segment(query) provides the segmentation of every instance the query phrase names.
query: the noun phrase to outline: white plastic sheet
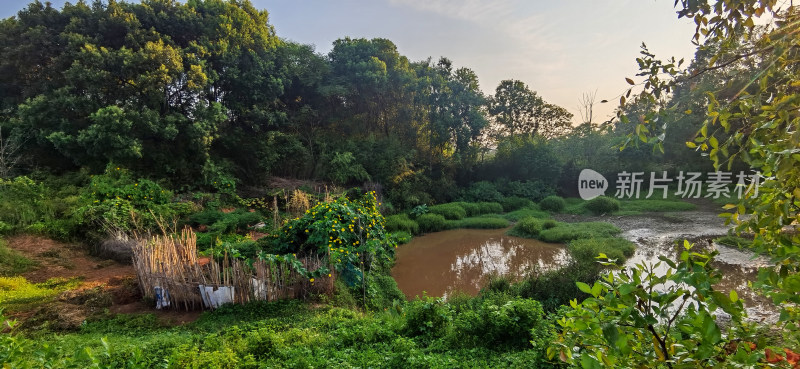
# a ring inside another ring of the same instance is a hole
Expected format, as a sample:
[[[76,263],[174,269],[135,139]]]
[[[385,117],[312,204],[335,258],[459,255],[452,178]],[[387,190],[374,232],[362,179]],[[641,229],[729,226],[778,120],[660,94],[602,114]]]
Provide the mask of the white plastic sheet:
[[[234,287],[230,286],[222,286],[218,287],[212,286],[199,285],[201,296],[205,307],[215,309],[224,304],[234,302]]]

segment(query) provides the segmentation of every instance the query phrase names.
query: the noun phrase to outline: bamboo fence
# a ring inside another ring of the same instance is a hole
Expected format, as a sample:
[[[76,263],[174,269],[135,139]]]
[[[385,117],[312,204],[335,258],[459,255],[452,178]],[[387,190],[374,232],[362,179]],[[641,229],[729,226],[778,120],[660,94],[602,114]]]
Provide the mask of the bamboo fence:
[[[139,240],[133,248],[133,261],[140,287],[144,297],[155,299],[155,288],[160,287],[169,293],[170,307],[182,307],[188,311],[204,307],[200,286],[219,288],[233,288],[232,303],[245,303],[251,301],[272,301],[291,298],[305,298],[313,294],[331,294],[335,275],[321,277],[312,282],[292,268],[288,263],[275,261],[256,260],[251,263],[247,261],[230,257],[226,254],[219,260],[205,260],[197,258],[196,235],[189,229],[184,229],[180,234],[171,236],[161,235]],[[315,254],[299,259],[307,270],[315,270],[325,265],[326,261]]]

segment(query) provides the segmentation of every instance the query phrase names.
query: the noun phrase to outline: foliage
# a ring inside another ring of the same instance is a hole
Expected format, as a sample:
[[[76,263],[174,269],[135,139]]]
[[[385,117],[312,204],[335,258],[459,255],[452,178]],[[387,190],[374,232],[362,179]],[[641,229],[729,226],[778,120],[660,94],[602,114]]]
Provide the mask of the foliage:
[[[403,231],[413,235],[420,234],[420,228],[416,221],[410,219],[407,214],[403,213],[386,217],[385,229],[391,232]]]
[[[498,214],[503,212],[503,206],[498,202],[477,202],[478,210],[478,214]]]
[[[644,47],[638,60],[641,75],[646,81],[636,100],[644,100],[653,107],[639,121],[621,114],[622,123],[632,123],[627,130],[629,144],[644,140],[661,149],[666,136],[664,131],[676,121],[675,116],[694,112],[686,103],[696,96],[702,96],[702,104],[696,107],[702,121],[694,136],[686,138],[685,145],[708,156],[716,170],[732,170],[738,159],[744,161],[747,170],[759,170],[763,176],[760,188],[746,188],[740,204],[729,204],[732,214],[722,214],[730,221],[737,224],[740,232],[750,231],[755,235],[754,245],[773,257],[780,270],[765,268],[760,271],[757,285],[777,304],[800,302],[800,290],[795,287],[800,270],[799,233],[785,233],[784,226],[800,221],[798,182],[800,178],[797,149],[798,95],[794,81],[798,80],[798,58],[796,25],[799,9],[772,0],[762,1],[745,0],[730,4],[724,1],[698,2],[683,0],[676,3],[679,17],[693,19],[697,26],[693,41],[698,45],[695,62],[682,69],[682,61],[659,60]],[[790,331],[796,334],[797,309],[784,307],[781,322]],[[729,81],[729,89],[701,83],[707,76]],[[666,104],[658,103],[672,91],[676,95]],[[757,25],[758,20],[765,20],[764,25]]]
[[[714,239],[714,242],[728,246],[732,247],[750,249],[753,245],[753,240],[733,235],[727,235],[722,237]]]
[[[608,274],[592,285],[578,282],[578,288],[592,296],[581,302],[573,301],[564,318],[558,321],[563,330],[558,339],[548,351],[550,357],[557,355],[569,363],[580,363],[584,367],[619,366],[624,367],[653,366],[666,367],[683,366],[752,365],[758,357],[747,345],[734,345],[731,353],[726,351],[729,341],[724,338],[722,330],[714,318],[720,309],[730,315],[734,323],[741,322],[744,310],[735,290],[727,295],[714,290],[713,285],[722,278],[711,266],[714,254],[708,255],[691,252],[691,246],[686,240],[678,264],[663,256],[656,264],[641,264]],[[736,339],[756,341],[743,331],[736,331]],[[653,271],[664,263],[669,269],[667,273],[659,276]]]
[[[570,252],[573,258],[581,260],[584,262],[593,262],[598,255],[604,254],[608,260],[620,265],[624,264],[627,259],[632,256],[635,250],[635,245],[630,241],[620,238],[610,238],[588,238],[573,240],[568,245]]]
[[[0,277],[15,276],[31,269],[36,263],[17,252],[9,248],[8,247],[4,240],[0,239]]]
[[[510,224],[506,219],[491,217],[482,217],[470,217],[455,221],[448,221],[448,224],[447,228],[457,228],[480,229],[499,229],[508,227]]]
[[[79,232],[78,220],[74,216],[77,207],[81,205],[82,201],[77,195],[78,191],[74,186],[67,184],[60,189],[54,188],[50,185],[23,176],[7,181],[0,179],[0,228],[0,233],[10,233],[24,231],[36,233],[41,233],[64,240],[74,238]]]
[[[446,219],[442,216],[437,214],[423,214],[416,219],[416,221],[419,226],[420,231],[424,233],[441,231],[447,229],[447,223]]]
[[[33,284],[29,282],[23,277],[0,277],[0,302],[4,308],[11,312],[23,310],[30,307],[52,299],[59,293],[67,289],[76,287],[78,283],[76,279],[69,280],[61,278],[56,278],[50,279],[43,283]]]
[[[461,201],[460,202],[456,202],[452,204],[456,204],[463,209],[465,210],[466,216],[472,217],[473,216],[480,215],[481,213],[481,209],[478,203]]]
[[[410,242],[413,236],[412,233],[405,231],[395,231],[397,232],[392,232],[390,235],[398,245],[406,244],[406,243]],[[388,219],[387,222],[388,224]]]
[[[472,183],[470,186],[464,193],[464,199],[468,201],[477,202],[498,202],[502,200],[502,194],[497,189],[495,185],[490,182],[484,181]]]
[[[355,162],[355,158],[351,152],[346,152],[342,153],[336,152],[330,162],[329,167],[329,178],[335,183],[344,185],[353,182],[367,181],[371,178],[364,168],[359,163]]]
[[[521,209],[530,206],[534,203],[532,201],[526,198],[520,197],[515,197],[505,197],[501,202],[503,212],[509,212]]]
[[[404,311],[405,320],[404,331],[408,336],[422,336],[428,340],[443,337],[452,319],[452,314],[449,307],[443,299],[426,296],[419,297],[409,302]]]
[[[553,182],[538,180],[528,180],[518,181],[502,182],[498,185],[500,192],[508,197],[519,197],[528,199],[534,201],[539,201],[548,196],[555,195],[556,192],[553,184],[547,184]]]
[[[374,192],[365,194],[362,198],[351,201],[345,197],[341,197],[329,203],[319,203],[309,210],[303,216],[287,221],[275,235],[260,239],[259,243],[268,254],[289,255],[287,254],[306,255],[315,254],[327,258],[330,264],[349,281],[349,285],[361,284],[365,272],[375,267],[380,268],[392,260],[395,246],[384,227],[385,220],[377,209],[378,205]],[[320,270],[310,271],[309,278],[329,273],[324,266]],[[262,253],[259,257],[273,257]]]
[[[536,92],[530,90],[526,84],[517,80],[502,80],[496,89],[495,95],[491,100],[489,112],[496,120],[501,134],[513,136],[522,134],[531,136],[540,135],[544,137],[551,138],[561,135],[567,131],[571,123],[572,114],[565,109],[545,102]]]
[[[577,286],[576,282],[592,284],[600,278],[601,269],[594,259],[587,263],[580,260],[562,267],[538,273],[532,273],[526,276],[520,281],[512,285],[510,289],[511,293],[515,295],[536,300],[540,302],[545,311],[553,313],[574,300],[582,298],[583,294]]]
[[[564,199],[558,196],[549,196],[539,201],[539,207],[543,210],[554,212],[558,212],[562,211],[565,207],[566,203],[565,203]]]
[[[425,214],[429,212],[428,206],[425,204],[421,204],[423,205],[418,205],[411,209],[409,212],[412,216],[417,217],[423,214]]]
[[[601,222],[592,222],[570,223],[557,222],[550,219],[544,219],[530,217],[521,219],[507,234],[527,238],[535,238],[546,242],[565,243],[570,241],[579,239],[602,238],[612,237],[622,233],[620,229],[609,223]]]
[[[447,204],[442,204],[429,207],[428,209],[430,214],[437,214],[442,216],[446,219],[451,220],[458,220],[463,218],[467,216],[467,213],[464,208],[463,208],[456,203],[451,203]]]
[[[453,319],[451,336],[456,345],[462,345],[468,347],[484,346],[496,349],[525,348],[532,343],[539,343],[548,338],[549,334],[541,304],[536,300],[521,298],[511,298],[506,294],[486,294],[480,299],[472,301],[474,308],[463,311]]]
[[[613,198],[604,196],[599,196],[585,202],[583,206],[592,213],[596,215],[606,214],[610,214],[620,209],[620,205],[619,201]]]
[[[523,208],[524,209],[517,210],[504,214],[503,217],[509,221],[516,222],[524,218],[530,217],[539,218],[550,218],[550,213],[546,212],[533,207]]]
[[[697,205],[688,202],[671,200],[667,200],[637,199],[638,200],[626,201],[619,201],[619,210],[627,212],[665,212],[688,211],[697,209]]]

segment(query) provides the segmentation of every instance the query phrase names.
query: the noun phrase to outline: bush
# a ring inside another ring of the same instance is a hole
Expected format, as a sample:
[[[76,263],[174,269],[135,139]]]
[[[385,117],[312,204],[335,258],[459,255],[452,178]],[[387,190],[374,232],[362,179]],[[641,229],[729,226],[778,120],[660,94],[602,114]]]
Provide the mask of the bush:
[[[525,198],[519,197],[506,197],[501,201],[502,208],[504,212],[509,212],[530,206],[534,203],[530,200]]]
[[[595,238],[606,238],[618,235],[622,231],[611,223],[599,222],[565,223],[555,221],[550,219],[541,219],[529,217],[521,220],[508,232],[509,235],[527,238],[532,238],[547,242],[556,243],[565,243],[576,239]]]
[[[525,208],[523,209],[519,209],[503,215],[504,218],[512,222],[516,222],[524,218],[530,217],[539,218],[549,218],[550,214],[544,211],[532,208]]]
[[[464,193],[464,198],[469,201],[476,202],[484,201],[485,202],[501,202],[503,197],[494,184],[486,181],[481,181],[472,184]]]
[[[618,265],[622,265],[627,259],[632,256],[635,250],[634,244],[627,240],[620,238],[588,238],[586,239],[578,239],[570,242],[568,247],[574,259],[580,262],[589,263],[595,262],[597,256],[601,253],[605,254],[610,259],[614,259]]]
[[[493,294],[481,300],[479,305],[474,308],[458,314],[453,323],[452,341],[467,346],[481,346],[495,349],[500,348],[511,348],[522,349],[530,346],[530,342],[546,331],[543,312],[541,304],[537,301],[530,299],[511,298],[507,295],[501,294]]]
[[[447,223],[446,219],[442,216],[438,214],[424,214],[419,217],[416,220],[417,223],[421,232],[435,232],[445,230],[447,227]]]
[[[475,216],[480,214],[480,208],[477,203],[465,202],[456,202],[453,204],[456,204],[465,210],[467,216],[471,216],[469,217]]]
[[[582,282],[592,286],[599,278],[600,265],[596,263],[582,263],[574,262],[564,267],[539,274],[531,274],[512,286],[512,292],[519,296],[533,299],[540,302],[545,311],[553,312],[563,305],[568,305],[572,299],[582,300],[585,295],[577,286],[575,282]]]
[[[557,222],[555,226],[547,229],[542,229],[539,235],[538,239],[546,242],[559,243],[563,243],[578,239],[591,238],[599,238],[612,237],[617,235],[622,231],[611,223],[599,222],[565,223]]]
[[[36,263],[15,251],[8,248],[4,241],[0,238],[0,277],[7,276],[14,276],[26,272],[36,265]]]
[[[503,206],[498,202],[481,202],[477,203],[479,214],[489,214],[493,213],[498,214],[503,212]]]
[[[546,210],[552,212],[560,212],[565,208],[566,204],[563,198],[556,196],[549,196],[543,199],[542,199],[539,205],[541,209]]]
[[[526,217],[517,222],[513,228],[509,232],[510,235],[527,238],[538,238],[539,234],[543,229],[543,220],[541,219],[530,217]]]
[[[585,202],[583,206],[592,213],[596,215],[609,214],[619,210],[620,208],[620,204],[618,200],[609,197],[603,196],[599,196]]]
[[[506,220],[502,218],[486,217],[472,217],[456,221],[450,221],[447,228],[457,228],[480,229],[499,229],[508,227],[510,223]]]
[[[442,215],[445,219],[452,220],[456,220],[463,219],[467,215],[465,210],[462,207],[455,203],[449,203],[429,207],[429,213]]]
[[[411,241],[412,237],[412,233],[405,231],[395,231],[397,232],[392,232],[390,235],[393,239],[398,245],[405,244]]]
[[[409,233],[415,235],[420,233],[419,225],[415,221],[410,219],[407,214],[399,214],[386,217],[385,230],[392,232],[398,232],[400,231]]]
[[[424,296],[409,302],[404,309],[405,317],[405,322],[403,330],[405,334],[414,337],[419,336],[430,339],[444,336],[447,328],[452,318],[451,313],[446,303],[441,299],[437,299],[430,297]]]
[[[540,181],[512,181],[504,185],[500,190],[505,196],[519,197],[529,199],[535,201],[540,201],[544,198],[556,194],[555,188],[553,186]]]

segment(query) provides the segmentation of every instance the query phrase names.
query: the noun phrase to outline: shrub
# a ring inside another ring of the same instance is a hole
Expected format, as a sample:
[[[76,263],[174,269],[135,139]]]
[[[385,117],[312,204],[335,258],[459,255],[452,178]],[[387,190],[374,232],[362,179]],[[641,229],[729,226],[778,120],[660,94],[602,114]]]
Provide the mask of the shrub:
[[[595,262],[597,256],[601,253],[605,254],[610,259],[614,259],[618,265],[622,265],[628,258],[632,256],[635,250],[634,244],[627,240],[620,238],[588,238],[586,239],[578,239],[570,242],[568,247],[574,259],[580,262],[589,263]]]
[[[395,231],[397,232],[392,232],[390,235],[398,245],[409,243],[412,238],[412,234],[410,232],[404,231]]]
[[[502,193],[507,196],[518,197],[529,199],[535,201],[539,201],[548,196],[555,195],[556,192],[553,186],[540,181],[513,181],[507,183],[501,190]]]
[[[423,205],[418,205],[411,209],[409,213],[415,217],[417,217],[423,214],[425,214],[429,212],[427,204],[421,204]]]
[[[527,348],[532,340],[543,330],[544,323],[542,306],[539,302],[531,299],[513,299],[501,294],[494,294],[489,298],[484,298],[477,307],[463,312],[456,317],[453,323],[453,330],[451,334],[456,342],[492,348]]]
[[[546,210],[552,212],[560,212],[565,208],[566,204],[563,198],[556,196],[549,196],[543,199],[542,199],[539,205],[541,209]]]
[[[608,197],[604,196],[599,196],[585,202],[583,206],[592,213],[596,215],[607,214],[620,210],[620,205],[619,201],[613,198]]]
[[[480,214],[480,208],[477,203],[465,202],[456,202],[453,204],[456,204],[465,210],[467,216],[475,216]]]
[[[442,204],[429,207],[429,213],[442,215],[445,219],[452,220],[456,220],[463,219],[467,215],[465,210],[462,207],[455,203],[449,203],[447,204]]]
[[[516,223],[514,227],[509,232],[510,235],[521,237],[530,238],[538,238],[539,234],[543,229],[543,220],[536,218],[531,217],[527,217],[522,219]]]
[[[446,303],[441,299],[437,299],[430,297],[424,296],[411,301],[407,304],[404,310],[405,316],[404,333],[410,336],[421,336],[429,339],[441,337],[445,334],[447,328],[452,318],[451,313]]]
[[[549,218],[550,214],[544,211],[531,208],[526,208],[524,209],[519,209],[503,215],[504,218],[512,222],[516,222],[524,218],[530,217],[539,218]]]
[[[481,229],[499,229],[508,227],[510,223],[506,220],[502,218],[486,217],[472,217],[456,221],[450,221],[447,228],[458,228]]]
[[[494,184],[486,181],[481,181],[472,184],[464,193],[464,198],[469,201],[477,202],[481,201],[490,202],[497,202],[501,201],[503,197]]]
[[[12,276],[20,274],[31,269],[36,263],[20,254],[14,250],[9,249],[2,239],[0,239],[0,277],[5,276]]]
[[[526,207],[530,206],[534,203],[530,200],[525,198],[519,197],[506,197],[501,201],[502,208],[504,212],[508,212],[520,209]]]
[[[435,232],[445,230],[447,227],[447,223],[446,219],[442,216],[438,214],[424,214],[416,219],[419,226],[420,232]]]
[[[412,234],[419,234],[420,231],[419,226],[415,221],[410,219],[407,214],[399,214],[386,217],[385,230],[392,232],[396,232],[400,231],[405,232]]]
[[[503,211],[503,206],[498,202],[481,202],[477,203],[479,214],[502,213]]]
[[[585,294],[577,287],[575,282],[581,282],[592,285],[599,279],[600,265],[594,262],[590,263],[582,263],[574,262],[564,267],[539,274],[531,274],[512,286],[512,291],[519,296],[533,299],[541,303],[545,311],[553,312],[563,305],[568,305],[571,300],[584,298]]]
[[[589,238],[597,238],[612,237],[617,235],[622,231],[611,223],[599,222],[565,223],[557,222],[555,226],[548,229],[542,229],[539,235],[538,239],[546,242],[563,243],[578,239]]]

